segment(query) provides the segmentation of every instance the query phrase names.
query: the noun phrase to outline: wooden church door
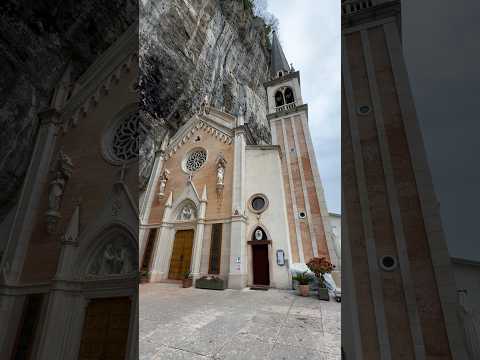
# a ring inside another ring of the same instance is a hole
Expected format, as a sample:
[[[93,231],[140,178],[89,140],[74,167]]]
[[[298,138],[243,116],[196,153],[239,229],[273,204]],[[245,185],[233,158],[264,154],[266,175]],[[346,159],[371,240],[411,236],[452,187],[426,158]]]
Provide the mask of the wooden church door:
[[[254,285],[258,285],[269,286],[270,284],[269,271],[268,244],[256,244],[252,246],[253,273],[253,281]]]
[[[194,234],[194,230],[181,230],[176,232],[171,258],[169,272],[169,279],[179,280],[183,278],[184,273],[190,270],[191,259],[192,253]]]
[[[90,300],[86,312],[78,360],[112,360],[125,359],[126,355],[130,318],[131,300],[127,297],[120,297],[118,298],[102,298]]]

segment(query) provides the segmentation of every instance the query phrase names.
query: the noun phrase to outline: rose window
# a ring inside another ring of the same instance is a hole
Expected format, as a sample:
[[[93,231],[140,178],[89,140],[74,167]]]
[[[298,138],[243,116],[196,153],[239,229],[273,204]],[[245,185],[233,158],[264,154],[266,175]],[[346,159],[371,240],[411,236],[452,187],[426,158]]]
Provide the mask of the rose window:
[[[140,138],[144,136],[145,132],[140,120],[140,116],[137,111],[129,116],[123,121],[120,124],[114,131],[112,142],[112,147],[113,153],[120,161],[127,161],[138,157]]]
[[[189,154],[187,158],[185,163],[185,167],[187,171],[192,172],[196,171],[202,167],[206,161],[207,157],[207,152],[202,149],[198,149],[200,150],[196,150]]]

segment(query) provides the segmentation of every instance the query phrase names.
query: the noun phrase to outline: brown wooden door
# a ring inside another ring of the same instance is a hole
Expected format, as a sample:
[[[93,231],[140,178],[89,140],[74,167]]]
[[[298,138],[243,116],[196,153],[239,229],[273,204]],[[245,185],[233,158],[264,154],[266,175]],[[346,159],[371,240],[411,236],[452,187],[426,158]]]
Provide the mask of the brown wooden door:
[[[127,347],[128,334],[130,318],[130,312],[131,302],[129,298],[123,297],[119,298],[92,299],[87,307],[78,360],[121,360],[125,359]]]
[[[254,285],[266,285],[266,286],[270,285],[269,272],[268,246],[269,245],[264,244],[262,245],[252,245],[252,251],[253,273],[253,281]]]
[[[185,272],[190,270],[191,259],[193,244],[194,233],[193,230],[182,230],[176,232],[172,253],[169,271],[169,279],[179,280],[182,279]]]

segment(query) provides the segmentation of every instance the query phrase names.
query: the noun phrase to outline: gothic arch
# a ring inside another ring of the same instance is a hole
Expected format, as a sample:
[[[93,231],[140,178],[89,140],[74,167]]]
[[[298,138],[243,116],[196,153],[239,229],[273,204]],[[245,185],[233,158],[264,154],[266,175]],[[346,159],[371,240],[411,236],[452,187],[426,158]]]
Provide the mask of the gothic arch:
[[[247,237],[248,241],[251,241],[255,240],[255,232],[257,229],[261,229],[267,238],[264,240],[272,240],[271,236],[265,225],[264,225],[260,223],[256,223],[252,228],[249,233],[249,236]]]
[[[274,97],[275,107],[279,107],[281,106],[295,103],[295,94],[293,88],[289,86],[282,86],[275,91]]]
[[[185,222],[196,221],[198,217],[198,208],[195,202],[188,198],[180,202],[177,206],[173,212],[173,219],[171,220],[178,221],[183,221]]]
[[[94,236],[87,249],[79,254],[79,277],[90,279],[110,277],[128,277],[138,272],[138,243],[135,236],[132,231],[122,224],[111,224],[101,230]]]

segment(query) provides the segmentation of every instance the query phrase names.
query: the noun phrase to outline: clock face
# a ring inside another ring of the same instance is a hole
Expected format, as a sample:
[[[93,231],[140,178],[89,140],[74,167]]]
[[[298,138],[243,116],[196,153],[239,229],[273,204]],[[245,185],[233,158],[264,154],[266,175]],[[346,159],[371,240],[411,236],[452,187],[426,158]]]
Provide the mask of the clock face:
[[[258,240],[262,240],[263,236],[263,232],[259,229],[258,228],[255,232],[255,239]]]

